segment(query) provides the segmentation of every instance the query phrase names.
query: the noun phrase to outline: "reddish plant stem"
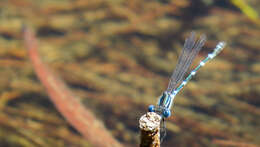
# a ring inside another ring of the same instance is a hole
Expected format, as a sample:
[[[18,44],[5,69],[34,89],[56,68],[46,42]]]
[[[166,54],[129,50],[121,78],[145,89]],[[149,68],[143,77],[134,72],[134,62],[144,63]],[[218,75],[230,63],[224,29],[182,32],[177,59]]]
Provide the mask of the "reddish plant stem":
[[[39,56],[37,48],[38,48],[37,41],[35,36],[33,32],[29,29],[25,27],[24,34],[25,44],[28,50],[30,59],[33,64],[34,69],[39,79],[46,89],[49,96],[51,100],[60,113],[65,117],[68,122],[88,140],[93,146],[100,147],[120,147],[122,146],[109,132],[104,126],[103,123],[96,119],[96,118],[92,112],[82,105],[79,99],[74,96],[73,94],[61,79],[60,79],[44,64]]]

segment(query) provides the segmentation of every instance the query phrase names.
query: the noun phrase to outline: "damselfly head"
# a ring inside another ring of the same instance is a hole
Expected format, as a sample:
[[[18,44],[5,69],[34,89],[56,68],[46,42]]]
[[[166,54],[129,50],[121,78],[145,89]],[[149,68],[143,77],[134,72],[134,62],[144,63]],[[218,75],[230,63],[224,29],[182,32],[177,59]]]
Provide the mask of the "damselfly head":
[[[167,108],[161,106],[157,106],[151,105],[148,107],[148,111],[150,112],[154,112],[160,115],[164,118],[167,118],[171,116],[171,111]]]

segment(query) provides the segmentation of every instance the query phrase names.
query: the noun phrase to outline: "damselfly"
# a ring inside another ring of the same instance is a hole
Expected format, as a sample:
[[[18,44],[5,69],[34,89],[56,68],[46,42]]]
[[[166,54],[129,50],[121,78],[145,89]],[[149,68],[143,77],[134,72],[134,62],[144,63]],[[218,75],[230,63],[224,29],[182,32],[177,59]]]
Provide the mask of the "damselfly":
[[[184,76],[189,68],[194,59],[198,53],[200,51],[206,40],[206,36],[205,35],[201,35],[199,39],[196,42],[196,37],[194,32],[192,32],[189,37],[185,40],[184,46],[183,48],[176,67],[170,79],[167,90],[163,92],[163,93],[159,98],[158,102],[156,106],[152,105],[149,106],[148,111],[151,112],[155,112],[162,116],[162,120],[171,116],[171,108],[175,97],[178,93],[188,82],[196,73],[198,70],[222,51],[225,45],[225,42],[219,42],[216,46],[213,52],[208,54],[206,58],[202,60],[196,68],[192,70],[190,74],[184,80]]]

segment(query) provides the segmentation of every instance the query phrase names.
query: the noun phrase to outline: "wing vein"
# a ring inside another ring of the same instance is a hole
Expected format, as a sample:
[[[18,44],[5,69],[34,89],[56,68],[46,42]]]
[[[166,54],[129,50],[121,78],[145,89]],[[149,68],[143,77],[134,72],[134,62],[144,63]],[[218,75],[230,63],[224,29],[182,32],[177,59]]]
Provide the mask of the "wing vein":
[[[204,44],[206,40],[206,36],[204,34],[200,36],[200,38],[197,42],[196,39],[195,32],[191,32],[191,34],[185,41],[184,46],[182,50],[181,54],[178,60],[178,62],[175,69],[174,70],[172,75],[171,76],[170,81],[168,85],[167,92],[172,92],[178,85],[183,79],[183,78],[196,56],[199,52]]]

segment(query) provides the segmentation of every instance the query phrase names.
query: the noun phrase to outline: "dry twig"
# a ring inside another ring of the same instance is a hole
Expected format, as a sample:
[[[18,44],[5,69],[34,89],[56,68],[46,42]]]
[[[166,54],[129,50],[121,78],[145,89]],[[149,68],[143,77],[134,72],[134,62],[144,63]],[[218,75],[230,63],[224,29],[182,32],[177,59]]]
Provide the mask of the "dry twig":
[[[160,147],[160,128],[161,116],[153,112],[148,112],[140,118],[139,123],[139,127],[141,130],[141,142],[140,147]]]

